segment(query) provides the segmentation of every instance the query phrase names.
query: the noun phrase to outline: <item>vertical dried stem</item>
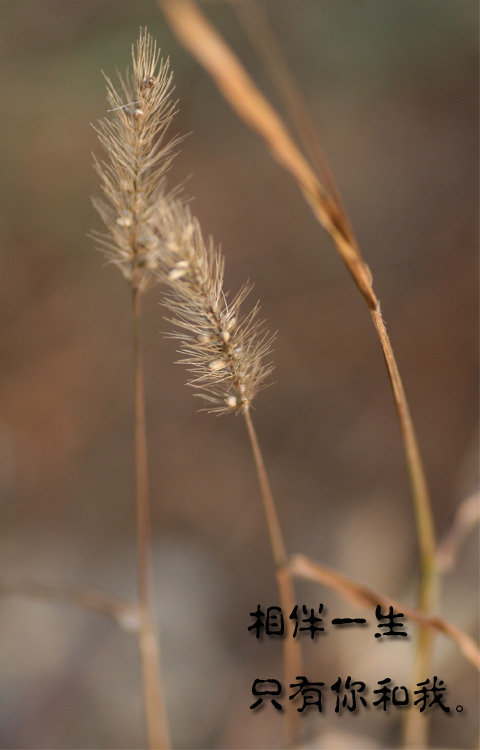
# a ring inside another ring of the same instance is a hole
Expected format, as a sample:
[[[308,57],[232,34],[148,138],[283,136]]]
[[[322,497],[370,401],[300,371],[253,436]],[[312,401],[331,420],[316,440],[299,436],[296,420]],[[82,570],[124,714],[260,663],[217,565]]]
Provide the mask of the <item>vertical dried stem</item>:
[[[206,244],[198,221],[192,217],[188,208],[165,200],[164,210],[158,222],[158,232],[163,242],[163,251],[159,263],[163,279],[168,289],[163,302],[174,316],[170,321],[178,329],[172,336],[181,342],[181,363],[187,365],[191,375],[188,382],[208,404],[207,410],[216,413],[243,412],[255,461],[268,527],[281,605],[285,615],[296,607],[293,584],[280,525],[257,437],[250,414],[250,404],[272,370],[272,365],[263,361],[269,353],[272,340],[257,317],[259,310],[258,304],[244,317],[239,311],[251,288],[245,285],[230,302],[223,289],[224,261],[220,252],[216,250],[211,237]],[[284,687],[303,670],[299,643],[293,639],[291,621],[287,619],[287,633],[283,643]],[[285,746],[289,748],[297,747],[299,742],[299,714],[289,701],[286,706],[284,728]]]
[[[391,382],[405,448],[407,463],[414,500],[414,507],[418,536],[420,560],[420,582],[417,600],[417,606],[420,611],[428,614],[434,611],[437,587],[435,536],[428,489],[415,433],[405,393],[391,345],[379,307],[371,312],[374,324],[380,339]],[[414,648],[414,661],[412,679],[412,684],[415,685],[429,676],[433,653],[434,633],[426,627],[420,626],[417,631]],[[404,736],[404,745],[409,748],[428,748],[428,718],[417,711],[411,710],[405,713]]]
[[[132,69],[127,69],[123,76],[119,74],[117,85],[106,76],[109,117],[99,121],[96,131],[105,152],[106,160],[93,159],[100,178],[103,197],[93,201],[108,231],[94,233],[98,246],[120,270],[131,286],[133,308],[134,344],[134,396],[135,428],[134,433],[136,480],[139,627],[139,638],[147,729],[150,748],[169,748],[169,736],[159,661],[159,647],[155,630],[153,600],[151,590],[150,512],[149,499],[144,384],[141,338],[141,293],[156,280],[158,244],[153,232],[152,213],[164,196],[164,179],[174,155],[172,150],[178,139],[165,142],[166,132],[174,114],[175,105],[171,100],[171,76],[168,63],[161,60],[158,46],[145,29],[141,29],[137,43],[132,49]]]
[[[389,338],[381,316],[380,307],[373,289],[371,274],[360,253],[345,212],[337,197],[339,192],[331,187],[331,175],[327,174],[321,160],[316,159],[324,185],[319,179],[292,139],[280,117],[260,91],[232,51],[192,0],[156,0],[181,42],[213,78],[223,96],[246,124],[260,135],[276,160],[291,173],[318,221],[330,236],[368,306],[381,344],[393,390],[400,425],[412,491],[420,555],[420,583],[417,607],[426,614],[433,611],[436,588],[433,515],[422,462],[405,394]],[[414,677],[425,679],[428,675],[433,643],[431,635],[420,625],[415,651]],[[427,724],[417,712],[409,711],[407,715],[406,743],[411,746],[425,747],[427,743]],[[305,122],[298,123],[303,136],[307,135],[308,147],[312,145],[310,128],[305,129]],[[292,101],[290,90],[286,98],[288,107]],[[278,65],[278,53],[274,65]]]
[[[243,413],[254,457],[268,527],[273,557],[275,565],[277,582],[282,610],[284,613],[292,611],[295,605],[295,596],[292,576],[288,566],[288,562],[282,533],[271,489],[255,429],[250,414],[248,405],[243,409]],[[290,621],[288,621],[287,630],[283,643],[283,660],[284,682],[285,687],[290,684],[291,679],[300,675],[302,671],[302,656],[299,642],[293,639],[290,627]],[[284,730],[285,744],[287,748],[297,747],[299,743],[299,714],[290,702],[286,707]]]
[[[149,499],[144,383],[140,326],[141,320],[141,293],[134,285],[132,290],[134,327],[134,392],[135,414],[135,448],[137,527],[138,581],[138,592],[140,617],[139,644],[141,660],[146,719],[149,745],[152,750],[165,750],[170,747],[168,724],[159,661],[159,646],[154,621],[151,582],[150,506]]]

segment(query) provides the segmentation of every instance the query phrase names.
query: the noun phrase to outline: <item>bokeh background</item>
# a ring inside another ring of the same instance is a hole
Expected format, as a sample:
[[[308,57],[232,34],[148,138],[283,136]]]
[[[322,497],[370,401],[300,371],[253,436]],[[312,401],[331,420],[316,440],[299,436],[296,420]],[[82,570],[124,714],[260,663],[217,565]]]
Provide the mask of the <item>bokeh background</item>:
[[[133,499],[131,318],[129,290],[117,270],[106,265],[86,234],[98,224],[89,197],[98,190],[90,153],[98,149],[91,126],[107,109],[101,72],[125,68],[140,25],[147,25],[172,63],[180,106],[173,130],[189,134],[171,172],[172,183],[183,182],[206,234],[211,232],[226,252],[226,287],[234,291],[249,277],[270,328],[277,331],[274,385],[259,395],[254,415],[290,552],[303,552],[405,602],[414,603],[417,580],[417,549],[410,493],[397,420],[381,351],[365,304],[292,181],[227,106],[207,76],[176,42],[153,0],[2,0],[0,81],[2,86],[0,201],[1,265],[0,565],[2,579],[81,583],[127,596],[135,595],[135,520]],[[264,4],[314,120],[374,281],[405,383],[429,479],[439,538],[447,533],[458,505],[477,484],[478,4],[473,0],[272,0]],[[280,724],[273,711],[249,712],[253,679],[282,675],[278,643],[257,642],[248,631],[251,610],[278,602],[265,523],[244,424],[240,418],[200,414],[176,358],[174,342],[159,335],[168,328],[156,288],[145,299],[144,332],[157,600],[174,745],[178,748],[259,748],[279,746]],[[0,748],[144,748],[145,744],[136,640],[99,615],[51,603],[4,597],[0,599]],[[388,675],[399,685],[409,679],[412,642],[378,643],[372,623],[366,631],[328,632],[308,650],[308,677],[330,683],[349,674],[371,686]],[[432,712],[432,741],[435,747],[474,748],[478,732],[478,679],[454,646],[438,638],[434,673],[446,682],[452,713]],[[335,716],[330,696],[327,713],[302,719],[309,747],[381,748],[399,746],[401,711]],[[456,568],[442,580],[441,613],[476,637],[478,630],[478,537],[474,532],[462,546]],[[230,5],[211,1],[203,6],[269,96],[279,103]],[[313,607],[324,601],[330,617],[364,616],[321,587],[304,584],[296,599]]]

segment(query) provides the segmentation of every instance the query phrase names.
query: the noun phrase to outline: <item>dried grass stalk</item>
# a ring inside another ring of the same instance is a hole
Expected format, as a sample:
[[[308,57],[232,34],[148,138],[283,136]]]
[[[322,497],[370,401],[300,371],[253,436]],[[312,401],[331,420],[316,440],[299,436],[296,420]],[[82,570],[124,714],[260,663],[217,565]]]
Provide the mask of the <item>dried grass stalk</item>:
[[[224,259],[211,238],[205,242],[199,223],[185,206],[166,200],[159,217],[157,229],[162,246],[159,261],[164,281],[169,289],[163,301],[174,317],[170,320],[178,329],[172,336],[180,342],[181,363],[186,365],[191,375],[188,382],[206,402],[208,411],[219,414],[231,412],[242,413],[245,420],[257,471],[276,571],[277,584],[283,611],[291,611],[295,605],[293,581],[287,565],[287,557],[280,524],[258,440],[250,414],[251,403],[259,390],[267,385],[273,366],[268,360],[273,339],[258,318],[259,307],[258,302],[246,315],[242,315],[241,306],[252,287],[246,284],[230,302],[223,289]],[[283,668],[286,685],[301,672],[302,657],[299,643],[290,637],[283,640]],[[285,713],[285,747],[297,746],[299,738],[299,715],[290,703]]]
[[[141,30],[136,46],[132,48],[132,70],[127,69],[123,76],[118,72],[118,87],[105,75],[110,117],[101,121],[96,129],[107,158],[106,162],[95,159],[95,167],[100,177],[104,197],[93,201],[108,231],[94,234],[98,246],[120,270],[131,286],[133,322],[134,394],[134,438],[136,479],[138,598],[141,623],[138,635],[141,660],[147,732],[150,748],[168,748],[170,743],[160,663],[160,646],[156,630],[151,580],[150,517],[143,359],[141,340],[141,295],[158,276],[158,242],[154,232],[153,219],[165,194],[165,176],[174,155],[173,150],[178,138],[165,142],[166,131],[173,117],[176,105],[171,100],[171,76],[168,63],[161,60],[156,44],[146,30]]]
[[[334,591],[347,602],[356,606],[363,607],[381,605],[385,608],[392,606],[396,609],[405,613],[406,617],[431,631],[444,634],[456,643],[463,655],[476,669],[480,671],[480,649],[473,639],[452,623],[438,616],[426,614],[419,610],[400,603],[368,587],[353,580],[342,574],[303,555],[297,554],[290,557],[289,566],[294,576],[322,584]]]
[[[260,135],[274,157],[293,177],[320,224],[330,236],[368,307],[381,344],[392,388],[403,440],[413,499],[420,556],[420,577],[418,607],[427,614],[435,609],[437,585],[434,520],[426,478],[409,407],[392,347],[381,312],[379,301],[373,289],[371,273],[360,252],[345,212],[337,196],[339,191],[325,188],[332,182],[323,165],[324,184],[318,177],[293,140],[280,117],[252,80],[236,56],[192,0],[156,0],[180,41],[209,73],[225,98],[245,123]],[[428,673],[432,655],[432,633],[422,627],[417,638],[414,681],[423,674]],[[426,721],[420,721],[418,714],[408,713],[407,745],[427,744]]]

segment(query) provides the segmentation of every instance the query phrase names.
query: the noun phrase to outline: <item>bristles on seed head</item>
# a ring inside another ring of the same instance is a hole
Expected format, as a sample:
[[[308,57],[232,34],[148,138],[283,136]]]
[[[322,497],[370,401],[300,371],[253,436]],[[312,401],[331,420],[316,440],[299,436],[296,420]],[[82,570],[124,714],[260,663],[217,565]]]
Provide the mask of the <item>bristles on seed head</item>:
[[[220,413],[247,406],[266,382],[273,368],[265,359],[271,351],[272,337],[267,334],[258,318],[259,306],[255,306],[247,315],[242,316],[240,308],[251,288],[243,287],[230,303],[223,289],[224,259],[211,240],[205,241],[197,220],[191,216],[188,208],[178,203],[169,203],[158,219],[157,234],[162,237],[163,247],[160,264],[163,278],[169,288],[164,302],[173,315],[172,321],[179,330],[172,336],[180,341],[181,363],[186,364],[191,375],[189,382],[208,403],[208,410]]]
[[[176,104],[172,99],[172,78],[168,61],[163,61],[155,42],[144,28],[132,50],[132,68],[120,75],[116,84],[105,75],[110,116],[100,121],[95,129],[106,156],[105,161],[94,158],[95,168],[100,177],[103,197],[93,201],[106,227],[106,232],[94,232],[98,247],[120,269],[125,277],[136,289],[143,290],[158,277],[151,271],[159,265],[156,257],[160,248],[159,243],[150,241],[154,235],[152,217],[165,197],[165,175],[174,157],[174,148],[181,141],[178,137],[166,141],[166,132],[175,112]]]

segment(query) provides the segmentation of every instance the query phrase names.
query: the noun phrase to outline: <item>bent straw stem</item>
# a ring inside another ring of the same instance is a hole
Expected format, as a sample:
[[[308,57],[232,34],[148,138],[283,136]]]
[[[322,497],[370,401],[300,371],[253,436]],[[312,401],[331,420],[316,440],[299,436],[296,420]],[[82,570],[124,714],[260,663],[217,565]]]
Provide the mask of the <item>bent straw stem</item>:
[[[427,614],[434,612],[437,594],[438,578],[436,567],[435,535],[429,495],[417,440],[402,382],[392,348],[380,310],[379,305],[376,310],[371,310],[371,315],[381,343],[392,387],[402,433],[413,496],[420,557],[420,581],[417,599],[417,608]],[[412,678],[412,684],[415,685],[429,676],[433,653],[433,631],[420,625],[414,645],[414,658]],[[405,713],[404,734],[404,743],[407,748],[428,748],[428,720],[416,711],[411,710]]]
[[[139,639],[148,738],[151,750],[166,750],[170,745],[168,725],[160,667],[160,650],[155,628],[151,582],[150,504],[149,497],[147,452],[144,383],[142,350],[140,336],[141,308],[141,292],[133,284],[132,291],[134,326],[134,393],[135,415],[135,449],[137,528],[138,582],[138,589],[140,620]]]
[[[291,173],[318,221],[332,239],[370,310],[386,361],[400,423],[412,492],[420,553],[421,579],[417,605],[427,613],[432,611],[435,598],[435,571],[433,514],[421,458],[406,398],[391,345],[381,316],[379,303],[373,289],[371,274],[361,255],[342,208],[326,190],[294,142],[280,117],[260,91],[232,51],[192,0],[158,0],[159,5],[180,41],[208,72],[229,104],[244,122],[261,137],[276,160]],[[422,629],[416,647],[416,669],[426,669],[430,659],[431,637]]]
[[[317,562],[304,555],[294,553],[289,560],[289,566],[293,576],[319,583],[336,592],[341,598],[355,606],[366,607],[374,607],[379,604],[386,609],[391,605],[396,610],[402,610],[407,618],[449,638],[456,643],[464,657],[474,666],[476,670],[480,672],[480,650],[478,644],[468,635],[457,626],[437,615],[427,614],[397,601],[354,580],[335,570]]]

